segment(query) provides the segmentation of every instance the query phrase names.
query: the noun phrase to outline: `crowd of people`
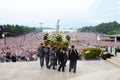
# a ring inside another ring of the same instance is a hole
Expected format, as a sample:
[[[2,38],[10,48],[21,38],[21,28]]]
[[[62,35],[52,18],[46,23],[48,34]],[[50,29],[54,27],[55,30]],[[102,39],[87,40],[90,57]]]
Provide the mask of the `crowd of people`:
[[[69,34],[71,38],[79,41],[80,42],[75,41],[77,42],[72,42],[76,47],[79,51],[80,50],[84,48],[93,46],[101,48],[105,48],[109,46],[113,47],[117,47],[115,48],[120,47],[119,44],[120,46],[120,42],[116,42],[116,43],[113,41],[107,40],[109,39],[103,40],[97,40],[97,36],[99,36],[103,34],[93,33],[87,33],[89,32],[83,33],[78,33],[76,32],[72,34],[71,33],[67,33],[68,36]]]
[[[12,50],[11,48],[7,47],[0,49],[0,62],[11,62],[24,61],[33,61],[37,60],[36,51],[29,51],[31,52],[27,51],[26,51],[23,49]]]
[[[44,45],[41,43],[39,47],[38,46],[37,55],[39,56],[40,60],[40,66],[43,67],[44,66],[44,62],[46,64],[46,68],[51,69],[51,68],[55,70],[56,70],[56,66],[59,65],[58,70],[59,71],[65,72],[65,69],[64,68],[67,62],[67,60],[70,60],[69,67],[69,71],[70,73],[72,68],[73,68],[73,72],[76,73],[76,69],[77,61],[79,58],[79,54],[77,50],[75,49],[74,45],[70,46],[72,47],[68,49],[69,48],[62,48],[56,49],[58,48],[54,47],[54,45],[49,46],[49,45],[46,44]],[[45,59],[45,62],[44,61]]]
[[[42,33],[32,33],[28,34],[15,37],[6,37],[6,45],[3,43],[5,43],[5,39],[4,38],[0,39],[0,62],[9,62],[24,61],[36,61],[37,57],[36,54],[38,45],[40,45],[37,43],[41,42],[44,34]],[[10,55],[9,56],[9,57],[6,56]]]
[[[36,56],[37,50],[38,47],[40,42],[42,42],[43,38],[45,33],[29,33],[31,34],[27,34],[15,37],[8,37],[0,39],[0,62],[13,61],[10,59],[6,58],[6,56],[9,52],[10,53],[10,57],[14,56],[12,55],[16,56],[16,61],[32,61],[36,60]],[[104,46],[108,46],[113,45],[115,46],[120,45],[120,43],[118,42],[115,43],[110,41],[100,41],[99,39],[99,42],[96,38],[96,34],[94,33],[79,33],[76,32],[72,33],[65,33],[63,34],[70,35],[71,39],[79,40],[81,42],[71,42],[70,44],[76,45],[75,46],[79,53],[80,51],[80,50],[87,47],[95,45],[93,46],[96,46],[97,45],[101,47]],[[24,55],[24,59],[22,58]],[[6,40],[6,45],[5,43]]]

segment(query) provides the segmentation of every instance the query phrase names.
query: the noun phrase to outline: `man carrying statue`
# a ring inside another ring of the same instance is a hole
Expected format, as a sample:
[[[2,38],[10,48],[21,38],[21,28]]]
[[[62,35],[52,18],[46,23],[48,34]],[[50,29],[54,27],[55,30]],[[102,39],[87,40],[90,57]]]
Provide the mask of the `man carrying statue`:
[[[72,45],[70,51],[69,49],[68,57],[70,61],[69,66],[69,71],[70,73],[72,68],[75,70],[72,72],[76,73],[76,72],[77,59],[79,58],[78,53],[74,46],[75,45]]]

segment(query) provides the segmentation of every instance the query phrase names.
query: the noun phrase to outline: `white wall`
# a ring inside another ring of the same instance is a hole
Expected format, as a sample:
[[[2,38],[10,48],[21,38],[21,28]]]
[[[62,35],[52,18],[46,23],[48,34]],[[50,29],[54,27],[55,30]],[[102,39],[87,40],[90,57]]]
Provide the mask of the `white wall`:
[[[67,29],[63,30],[62,28],[59,32],[63,32],[61,33],[68,32],[68,33],[71,32],[69,33],[73,32],[77,32],[77,30]],[[43,31],[43,32],[48,33],[55,32],[57,30],[53,29],[46,29],[44,30]]]

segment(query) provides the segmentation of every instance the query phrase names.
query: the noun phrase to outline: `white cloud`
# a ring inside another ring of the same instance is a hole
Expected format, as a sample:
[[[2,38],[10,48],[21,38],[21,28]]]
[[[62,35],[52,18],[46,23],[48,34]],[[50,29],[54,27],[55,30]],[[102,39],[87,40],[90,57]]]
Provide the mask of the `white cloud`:
[[[82,15],[87,13],[89,10],[89,9],[94,2],[96,0],[1,0],[0,3],[2,3],[2,5],[0,5],[0,9],[2,13],[0,13],[3,16],[9,18],[14,18],[18,19],[25,18],[25,17],[29,19],[26,20],[28,20],[36,18],[36,20],[40,18],[50,18],[50,20],[53,16],[53,18],[60,17],[65,17],[70,16],[77,17],[82,16]]]
[[[120,1],[118,0],[0,0],[0,23],[19,24],[31,25],[35,25],[39,23],[40,22],[44,22],[45,24],[43,25],[48,26],[55,26],[56,21],[59,17],[61,21],[60,21],[62,26],[67,26],[65,25],[71,26],[75,25],[76,26],[80,26],[90,24],[92,25],[103,21],[118,20],[119,20],[120,12],[119,13],[120,5]]]

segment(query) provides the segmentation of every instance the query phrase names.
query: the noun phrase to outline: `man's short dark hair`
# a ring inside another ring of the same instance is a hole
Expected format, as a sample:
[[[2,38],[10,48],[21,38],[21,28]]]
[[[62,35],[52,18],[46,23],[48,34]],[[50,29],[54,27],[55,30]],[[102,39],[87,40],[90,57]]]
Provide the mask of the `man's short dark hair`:
[[[74,45],[72,45],[71,48],[74,48]]]
[[[40,44],[43,45],[43,43]]]

